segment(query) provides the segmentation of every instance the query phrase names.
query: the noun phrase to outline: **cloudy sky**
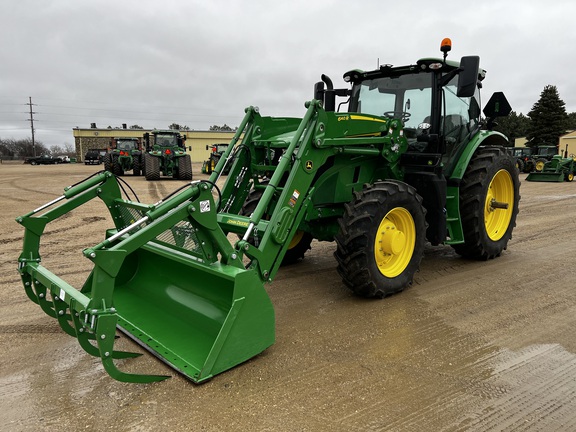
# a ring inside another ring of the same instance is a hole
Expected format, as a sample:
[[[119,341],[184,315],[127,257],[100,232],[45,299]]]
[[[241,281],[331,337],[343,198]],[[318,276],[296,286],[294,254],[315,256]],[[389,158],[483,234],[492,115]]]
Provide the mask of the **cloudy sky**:
[[[160,0],[1,0],[0,5],[0,138],[27,138],[31,136],[28,100],[32,97],[36,138],[47,146],[73,144],[72,127],[138,125],[148,128],[166,128],[174,122],[202,131],[215,124],[238,126],[247,105],[258,106],[264,116],[302,116],[305,101],[311,99],[314,84],[323,72],[331,77],[337,87],[344,87],[341,74],[351,69],[374,69],[379,62],[398,65],[415,63],[421,57],[440,56],[439,47],[444,36],[452,39],[453,49],[449,57],[458,61],[462,55],[480,55],[482,67],[487,70],[483,93],[485,103],[493,91],[504,91],[516,113],[527,114],[546,85],[556,85],[568,112],[576,112],[576,3],[572,0],[513,0],[455,1],[405,0],[398,2],[378,0],[339,1],[335,0]]]

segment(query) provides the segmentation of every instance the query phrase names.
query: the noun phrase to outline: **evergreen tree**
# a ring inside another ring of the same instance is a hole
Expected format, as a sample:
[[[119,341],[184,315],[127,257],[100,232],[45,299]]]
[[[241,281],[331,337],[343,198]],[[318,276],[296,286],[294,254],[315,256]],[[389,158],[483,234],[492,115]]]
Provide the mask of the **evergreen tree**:
[[[513,147],[515,139],[526,136],[530,124],[530,120],[525,116],[521,113],[517,115],[515,111],[512,111],[508,116],[499,118],[497,120],[497,125],[494,129],[504,134],[509,140]]]
[[[533,105],[532,110],[527,114],[530,119],[530,124],[526,136],[530,147],[545,145],[558,145],[559,137],[566,132],[568,125],[568,117],[565,107],[565,102],[561,100],[556,87],[551,85],[547,85],[542,92],[538,101]]]
[[[576,112],[573,112],[568,114],[568,124],[567,129],[571,131],[574,130],[576,130]]]

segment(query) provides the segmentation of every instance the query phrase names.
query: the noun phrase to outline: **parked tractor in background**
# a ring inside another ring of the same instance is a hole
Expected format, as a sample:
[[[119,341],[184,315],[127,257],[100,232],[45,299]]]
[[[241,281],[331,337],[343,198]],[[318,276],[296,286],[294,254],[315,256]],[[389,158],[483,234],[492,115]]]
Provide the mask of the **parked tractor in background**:
[[[533,152],[531,156],[534,163],[534,168],[532,169],[536,172],[540,172],[543,171],[544,167],[547,162],[551,161],[553,157],[559,155],[558,148],[557,146],[539,146],[537,147],[533,147]]]
[[[206,174],[211,174],[218,163],[222,155],[228,147],[229,143],[221,143],[219,144],[207,145],[205,150],[210,150],[209,158],[204,162],[202,168],[202,172]],[[223,174],[227,175],[230,170],[230,164],[226,164],[225,168],[223,170]]]
[[[424,58],[409,66],[384,65],[373,71],[352,70],[343,75],[350,88],[335,89],[327,76],[314,86],[314,99],[306,103],[304,118],[265,117],[251,106],[208,180],[188,183],[155,204],[145,204],[124,197],[116,177],[105,171],[67,188],[62,196],[17,219],[25,229],[24,244],[18,267],[26,294],[73,336],[88,353],[100,357],[106,371],[119,381],[146,382],[163,380],[166,376],[129,374],[119,371],[113,360],[135,355],[114,350],[116,327],[196,383],[204,381],[255,356],[275,342],[275,312],[263,284],[273,280],[283,262],[300,260],[315,240],[336,242],[335,259],[344,284],[358,296],[382,298],[410,287],[424,254],[425,244],[451,246],[460,256],[483,261],[498,257],[506,249],[516,223],[520,196],[518,172],[511,156],[505,152],[506,137],[492,130],[495,117],[507,115],[511,109],[502,93],[493,94],[483,111],[488,122],[481,121],[480,82],[485,76],[477,56],[462,57],[460,62],[446,60],[451,41],[442,41],[443,58]],[[101,198],[114,223],[101,243],[84,249],[83,256],[92,261],[93,270],[79,291],[41,265],[40,240],[47,224],[93,198]],[[227,159],[234,159],[228,176],[221,185],[219,178]],[[335,110],[347,102],[347,112]],[[337,106],[337,96],[345,101]]]
[[[516,165],[518,168],[519,172],[530,173],[534,171],[539,172],[543,170],[544,164],[550,161],[554,156],[558,155],[558,148],[555,146],[539,146],[537,147],[516,147],[509,150],[516,159]]]
[[[554,155],[550,161],[545,162],[542,171],[535,171],[529,174],[526,179],[527,181],[546,182],[564,182],[562,181],[572,182],[574,179],[576,165],[575,164],[574,158],[570,157],[566,158],[559,155]]]
[[[144,156],[144,173],[147,180],[159,180],[161,176],[167,176],[182,180],[192,180],[192,165],[190,156],[186,152],[186,148],[185,144],[186,136],[181,134],[176,130],[155,130],[150,133],[144,133],[144,140],[146,148],[146,152]]]
[[[110,139],[109,151],[104,157],[104,166],[105,170],[109,171],[118,176],[122,176],[128,171],[133,171],[134,176],[141,176],[144,161],[140,139],[128,137],[119,137]]]
[[[529,147],[515,147],[507,149],[511,155],[515,158],[517,169],[521,173],[533,172],[535,163],[532,157],[533,149]]]

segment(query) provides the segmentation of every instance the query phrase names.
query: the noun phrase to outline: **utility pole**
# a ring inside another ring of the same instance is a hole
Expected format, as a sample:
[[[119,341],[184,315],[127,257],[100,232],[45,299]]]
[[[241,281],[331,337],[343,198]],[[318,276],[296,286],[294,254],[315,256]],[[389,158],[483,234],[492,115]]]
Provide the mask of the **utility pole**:
[[[29,105],[29,109],[30,117],[29,119],[31,127],[32,141],[32,145],[33,157],[36,157],[35,141],[34,128],[34,121],[33,114],[35,114],[35,112],[33,112],[32,108],[34,104],[32,102],[31,97],[29,97],[29,103],[26,105]]]

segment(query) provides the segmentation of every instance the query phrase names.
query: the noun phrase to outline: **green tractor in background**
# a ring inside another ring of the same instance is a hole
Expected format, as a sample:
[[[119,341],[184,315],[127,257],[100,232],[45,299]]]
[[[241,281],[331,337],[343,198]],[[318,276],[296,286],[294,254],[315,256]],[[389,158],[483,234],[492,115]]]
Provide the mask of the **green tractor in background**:
[[[516,223],[520,194],[519,174],[513,158],[505,150],[507,137],[492,130],[495,119],[512,111],[502,93],[493,94],[483,111],[487,121],[481,120],[480,87],[485,75],[476,56],[462,57],[460,62],[446,60],[451,41],[445,39],[440,47],[445,58],[425,58],[406,66],[384,65],[373,71],[352,70],[343,75],[348,88],[335,89],[330,79],[323,75],[302,118],[262,116],[257,108],[250,107],[209,179],[186,184],[153,205],[125,198],[116,177],[105,171],[67,188],[62,196],[16,219],[25,229],[24,248],[19,258],[19,270],[26,293],[89,353],[100,357],[106,371],[117,380],[137,382],[159,381],[167,377],[121,373],[113,361],[135,355],[114,349],[116,327],[196,383],[204,381],[255,356],[275,342],[275,313],[264,284],[273,280],[281,265],[302,259],[314,240],[335,242],[335,260],[344,284],[357,296],[381,298],[402,291],[412,284],[427,245],[448,245],[465,258],[480,260],[496,259],[506,249]],[[91,197],[101,199],[113,223],[102,242],[81,251],[93,263],[93,270],[82,287],[73,287],[41,265],[40,240],[47,224],[87,202]],[[146,174],[157,178],[159,169],[149,161],[162,157],[147,153]],[[166,134],[157,132],[154,152],[181,148],[157,144]],[[227,160],[232,166],[224,182],[218,181]],[[336,108],[348,103],[345,111]]]
[[[559,155],[558,147],[556,146],[543,145],[541,146],[533,147],[533,151],[531,156],[533,161],[533,170],[536,172],[542,172],[546,163],[550,162],[553,158],[555,156]]]
[[[110,139],[109,149],[108,153],[104,156],[104,166],[105,170],[109,171],[118,176],[124,175],[128,171],[133,171],[133,176],[141,176],[144,162],[140,139],[128,137],[119,137]]]
[[[227,143],[218,143],[220,144],[207,145],[205,150],[211,150],[208,159],[203,162],[202,169],[202,173],[207,174],[211,174],[222,156],[227,148],[229,144]],[[230,164],[227,164],[223,170],[223,174],[227,175],[230,169]]]
[[[192,180],[192,165],[190,156],[186,152],[186,148],[185,144],[186,136],[181,134],[176,130],[155,130],[150,133],[144,133],[144,139],[146,147],[146,152],[144,156],[144,173],[147,180],[159,180],[161,176],[166,176],[181,180]]]

